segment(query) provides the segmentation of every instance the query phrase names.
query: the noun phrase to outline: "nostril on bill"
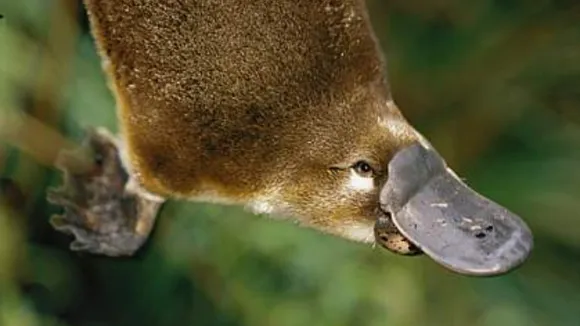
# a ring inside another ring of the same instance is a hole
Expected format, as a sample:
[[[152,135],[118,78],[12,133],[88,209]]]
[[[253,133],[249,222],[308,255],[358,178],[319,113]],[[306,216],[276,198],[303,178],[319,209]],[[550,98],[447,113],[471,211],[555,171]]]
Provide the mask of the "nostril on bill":
[[[486,236],[487,235],[483,232],[477,232],[475,235],[476,238],[481,239],[485,238]]]
[[[483,239],[485,238],[494,231],[494,227],[491,225],[489,225],[482,230],[475,233],[474,236],[478,239]]]

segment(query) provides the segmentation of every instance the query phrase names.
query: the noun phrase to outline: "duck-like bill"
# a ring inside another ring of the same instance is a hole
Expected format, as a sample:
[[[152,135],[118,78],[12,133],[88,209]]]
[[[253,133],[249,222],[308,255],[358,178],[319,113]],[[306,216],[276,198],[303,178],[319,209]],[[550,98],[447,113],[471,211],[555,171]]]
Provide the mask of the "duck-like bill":
[[[416,143],[399,151],[389,163],[389,178],[381,192],[380,199],[381,210],[389,213],[396,228],[403,236],[436,262],[455,272],[469,275],[488,276],[506,273],[521,265],[527,258],[533,246],[533,238],[530,229],[520,217],[474,191],[458,178],[435,150]]]

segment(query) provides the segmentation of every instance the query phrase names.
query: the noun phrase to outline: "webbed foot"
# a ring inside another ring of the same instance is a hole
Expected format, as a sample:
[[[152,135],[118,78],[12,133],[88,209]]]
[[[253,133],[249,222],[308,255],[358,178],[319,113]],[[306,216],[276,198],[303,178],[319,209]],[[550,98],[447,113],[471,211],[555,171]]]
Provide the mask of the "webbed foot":
[[[71,250],[111,256],[129,256],[135,253],[146,241],[153,227],[158,212],[164,200],[141,192],[137,188],[122,164],[115,138],[104,129],[90,129],[81,149],[73,151],[62,151],[55,165],[63,172],[63,183],[61,187],[49,190],[47,200],[51,203],[65,208],[63,214],[51,217],[50,223],[58,231],[73,235],[75,239],[70,246]]]

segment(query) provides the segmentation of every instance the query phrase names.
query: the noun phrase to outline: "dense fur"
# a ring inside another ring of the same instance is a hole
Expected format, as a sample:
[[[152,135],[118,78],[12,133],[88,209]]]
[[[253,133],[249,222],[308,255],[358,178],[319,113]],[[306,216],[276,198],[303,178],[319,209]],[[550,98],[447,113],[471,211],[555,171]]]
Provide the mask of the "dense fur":
[[[373,241],[369,229],[376,219],[379,186],[385,182],[387,163],[397,150],[420,137],[405,121],[392,101],[386,80],[383,61],[368,19],[364,1],[356,0],[85,0],[95,37],[118,102],[121,125],[133,171],[145,189],[163,196],[245,204],[261,212],[299,217],[304,222],[329,232],[364,241]],[[362,159],[371,162],[377,173],[371,180],[362,180],[352,173],[351,165]]]

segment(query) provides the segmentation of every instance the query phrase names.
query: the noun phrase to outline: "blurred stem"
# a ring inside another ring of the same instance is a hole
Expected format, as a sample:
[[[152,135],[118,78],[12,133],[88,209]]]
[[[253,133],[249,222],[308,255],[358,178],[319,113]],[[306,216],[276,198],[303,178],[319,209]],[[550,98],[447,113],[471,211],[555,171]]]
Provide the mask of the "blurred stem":
[[[78,25],[76,21],[76,16],[78,1],[72,0],[61,0],[51,5],[49,32],[46,47],[42,52],[36,80],[32,92],[32,103],[29,111],[31,117],[23,117],[9,135],[9,141],[32,156],[32,161],[21,159],[15,173],[15,177],[23,187],[32,190],[44,174],[37,164],[53,165],[60,148],[69,146],[64,138],[56,131],[60,113],[59,109],[63,88],[69,72],[68,70],[75,55],[75,48],[78,31]]]
[[[21,151],[31,156],[35,163],[49,167],[53,167],[59,153],[65,149],[69,150],[79,147],[64,136],[55,129],[44,123],[38,119],[28,115],[7,115],[3,116],[0,125],[0,135],[2,140],[17,148]],[[89,165],[90,160],[87,159],[86,164]]]

